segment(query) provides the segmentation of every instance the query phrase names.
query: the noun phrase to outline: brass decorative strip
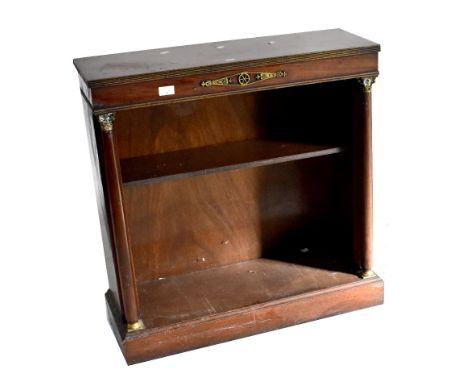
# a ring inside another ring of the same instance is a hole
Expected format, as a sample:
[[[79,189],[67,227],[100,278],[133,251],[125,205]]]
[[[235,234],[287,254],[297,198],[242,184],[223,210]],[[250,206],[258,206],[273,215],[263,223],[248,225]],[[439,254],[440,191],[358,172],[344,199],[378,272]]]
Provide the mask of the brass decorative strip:
[[[283,70],[281,70],[274,72],[256,72],[252,73],[244,72],[237,73],[232,75],[216,79],[212,79],[202,81],[201,84],[202,87],[218,86],[246,86],[258,82],[270,79],[277,78],[283,78],[287,76],[287,72]]]
[[[93,115],[98,116],[103,113],[110,112],[115,112],[123,110],[133,110],[141,108],[154,106],[158,105],[167,104],[168,100],[154,100],[152,101],[142,102],[138,103],[120,106],[111,106],[99,108],[93,110]],[[377,72],[368,72],[368,73],[356,75],[357,74],[349,75],[332,76],[324,78],[304,80],[286,84],[282,86],[289,87],[304,85],[313,84],[336,81],[340,81],[344,80],[353,79],[357,80],[361,75],[376,77],[380,74]],[[212,97],[212,94],[200,94],[200,95],[184,97],[183,100],[186,101],[204,99]],[[266,85],[270,88],[274,88],[275,85]],[[83,92],[81,96],[84,96]],[[86,100],[88,103],[90,102]]]

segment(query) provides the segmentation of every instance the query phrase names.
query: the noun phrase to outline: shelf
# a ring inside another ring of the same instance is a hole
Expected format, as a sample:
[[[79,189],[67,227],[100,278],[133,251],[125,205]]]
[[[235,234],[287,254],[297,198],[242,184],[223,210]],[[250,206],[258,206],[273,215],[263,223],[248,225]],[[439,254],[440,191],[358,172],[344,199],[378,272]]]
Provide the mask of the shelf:
[[[204,175],[216,172],[245,168],[249,168],[278,163],[321,156],[338,153],[343,150],[339,147],[314,145],[279,141],[251,140],[177,151],[125,159],[121,160],[122,179],[125,186],[132,185],[178,179],[191,176]]]
[[[187,321],[216,316],[236,310],[276,301],[304,294],[341,286],[360,281],[358,277],[352,274],[340,271],[330,270],[265,258],[260,258],[215,268],[144,282],[139,285],[141,309],[146,328],[161,328]]]

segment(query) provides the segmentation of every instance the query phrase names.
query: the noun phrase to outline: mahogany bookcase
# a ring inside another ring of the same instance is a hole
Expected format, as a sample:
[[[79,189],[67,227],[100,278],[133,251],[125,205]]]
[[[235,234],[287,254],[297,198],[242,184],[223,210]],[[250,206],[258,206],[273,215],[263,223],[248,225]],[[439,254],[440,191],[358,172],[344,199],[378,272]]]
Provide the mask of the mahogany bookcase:
[[[109,285],[106,300],[109,320],[124,355],[129,364],[383,303],[383,282],[372,270],[371,87],[378,72],[378,44],[337,29],[74,59],[79,75],[93,162]]]

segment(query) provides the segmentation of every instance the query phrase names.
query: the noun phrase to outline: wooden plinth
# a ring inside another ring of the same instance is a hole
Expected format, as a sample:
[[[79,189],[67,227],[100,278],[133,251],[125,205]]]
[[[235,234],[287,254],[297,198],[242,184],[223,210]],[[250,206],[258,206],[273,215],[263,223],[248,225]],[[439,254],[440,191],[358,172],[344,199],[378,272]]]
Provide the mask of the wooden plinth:
[[[140,286],[141,309],[145,329],[128,334],[110,293],[106,294],[109,321],[128,364],[132,364],[247,336],[376,305],[383,303],[383,281],[377,276],[367,279],[361,279],[352,274],[267,259],[257,259],[227,266],[146,282]]]

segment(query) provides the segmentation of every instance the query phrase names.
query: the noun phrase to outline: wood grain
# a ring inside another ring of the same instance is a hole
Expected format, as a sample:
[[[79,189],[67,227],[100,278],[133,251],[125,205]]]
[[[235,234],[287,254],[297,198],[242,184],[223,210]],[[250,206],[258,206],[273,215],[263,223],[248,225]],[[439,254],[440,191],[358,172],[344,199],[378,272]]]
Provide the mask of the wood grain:
[[[351,146],[353,130],[353,92],[357,85],[355,80],[302,86],[251,93],[241,94],[121,111],[116,113],[115,132],[118,141],[119,157],[123,159],[148,156],[170,152],[259,139],[303,144],[337,146]]]
[[[119,145],[119,155],[121,159],[130,158],[215,145],[226,143],[255,139],[263,135],[264,128],[263,115],[267,102],[258,93],[247,94],[157,106],[153,107],[121,111],[116,114],[115,129]]]
[[[333,253],[337,247],[351,259],[352,254],[350,205],[346,202],[350,190],[346,170],[346,159],[334,155],[262,167],[218,173],[137,187],[124,187],[124,195],[136,275],[139,281],[155,279],[186,272],[195,271],[271,255],[280,248],[301,245],[318,248],[326,248]],[[335,236],[341,237],[341,241],[333,240]]]

